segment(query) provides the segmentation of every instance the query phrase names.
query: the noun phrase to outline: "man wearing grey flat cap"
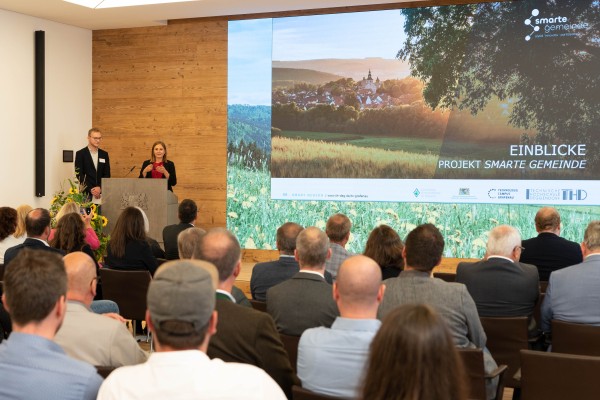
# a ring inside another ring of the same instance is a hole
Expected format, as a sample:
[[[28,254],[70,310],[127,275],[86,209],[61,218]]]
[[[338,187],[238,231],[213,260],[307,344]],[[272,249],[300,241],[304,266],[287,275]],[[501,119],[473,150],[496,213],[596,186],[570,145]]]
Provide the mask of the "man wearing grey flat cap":
[[[275,399],[285,399],[285,395],[276,383],[262,370],[252,365],[233,363],[226,363],[219,359],[210,359],[206,354],[210,337],[216,333],[217,319],[215,292],[218,281],[217,269],[211,263],[195,260],[180,260],[165,263],[157,271],[148,289],[146,320],[153,335],[156,350],[144,364],[119,368],[109,375],[99,390],[98,400],[117,399],[123,400],[182,399]]]

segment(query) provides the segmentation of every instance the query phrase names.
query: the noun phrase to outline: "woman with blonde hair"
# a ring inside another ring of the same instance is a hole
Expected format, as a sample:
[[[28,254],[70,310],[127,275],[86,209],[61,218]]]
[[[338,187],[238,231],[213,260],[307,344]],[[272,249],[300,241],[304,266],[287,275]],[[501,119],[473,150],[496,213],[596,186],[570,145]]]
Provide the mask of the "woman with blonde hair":
[[[385,317],[379,330],[371,344],[367,370],[363,386],[362,399],[367,400],[466,400],[466,394],[464,369],[450,332],[441,316],[430,306],[423,304],[406,304],[395,309]]]
[[[27,214],[32,210],[32,206],[24,204],[17,207],[16,212],[17,210],[17,227],[15,233],[12,235],[19,241],[14,245],[24,242],[26,237],[26,233],[25,222]]]
[[[56,216],[56,220],[57,224],[66,214],[77,214],[83,221],[85,228],[85,241],[93,251],[100,247],[100,242],[96,233],[92,227],[91,224],[92,213],[82,209],[78,203],[74,202],[67,202],[61,207]],[[52,228],[48,240],[50,243],[54,238],[56,229]]]

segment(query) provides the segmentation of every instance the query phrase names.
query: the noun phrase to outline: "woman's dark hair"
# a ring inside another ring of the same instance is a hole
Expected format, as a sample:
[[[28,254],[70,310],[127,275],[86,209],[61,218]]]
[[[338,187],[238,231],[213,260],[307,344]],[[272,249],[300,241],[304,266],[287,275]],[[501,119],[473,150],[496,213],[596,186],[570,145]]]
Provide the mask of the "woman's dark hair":
[[[385,317],[381,327],[371,344],[367,370],[363,386],[362,399],[367,400],[466,400],[464,370],[451,335],[442,317],[429,306],[424,304],[410,304],[398,307]]]
[[[66,253],[70,253],[76,251],[81,251],[86,242],[85,241],[85,226],[80,214],[70,213],[63,215],[58,222],[54,236],[50,243],[52,247],[63,250]]]
[[[400,270],[404,269],[404,260],[402,256],[404,245],[398,233],[392,228],[387,225],[380,225],[372,230],[366,243],[365,249],[363,254],[373,259],[381,267],[391,267]]]
[[[115,226],[112,232],[110,242],[111,253],[117,258],[122,258],[125,254],[125,249],[128,242],[135,241],[146,241],[146,237],[144,221],[142,214],[139,210],[134,207],[126,207],[116,221]]]
[[[0,241],[4,240],[7,237],[12,234],[16,231],[18,219],[17,218],[17,211],[10,207],[0,207]]]

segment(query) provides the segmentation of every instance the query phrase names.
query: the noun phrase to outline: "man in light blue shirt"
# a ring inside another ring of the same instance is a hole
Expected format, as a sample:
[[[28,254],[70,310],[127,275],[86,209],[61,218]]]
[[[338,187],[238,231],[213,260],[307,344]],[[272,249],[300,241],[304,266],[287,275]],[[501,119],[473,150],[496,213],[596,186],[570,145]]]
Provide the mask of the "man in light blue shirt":
[[[12,319],[13,331],[9,338],[0,345],[0,399],[25,399],[90,400],[95,399],[102,380],[92,365],[69,358],[58,344],[52,341],[64,318],[66,310],[67,275],[60,255],[38,250],[23,249],[8,265],[4,277],[4,293],[2,300]]]
[[[370,344],[381,324],[376,318],[378,307],[383,297],[385,287],[381,282],[381,271],[376,262],[366,256],[358,255],[346,259],[339,268],[337,279],[333,286],[333,296],[339,309],[340,313],[330,328],[320,327],[308,329],[302,335],[299,344],[297,370],[303,387],[309,390],[331,396],[347,398],[356,398],[359,393],[359,387],[366,365]]]

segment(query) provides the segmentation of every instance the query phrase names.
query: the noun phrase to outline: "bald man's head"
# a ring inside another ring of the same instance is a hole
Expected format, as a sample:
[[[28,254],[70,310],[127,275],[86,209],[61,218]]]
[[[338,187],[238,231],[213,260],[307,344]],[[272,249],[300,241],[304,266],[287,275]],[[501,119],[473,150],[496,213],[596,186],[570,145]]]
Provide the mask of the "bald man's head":
[[[551,232],[556,233],[557,230],[560,231],[560,226],[561,222],[560,215],[556,209],[552,207],[542,207],[536,214],[535,218],[536,232]]]
[[[382,284],[382,277],[381,270],[376,262],[370,258],[362,255],[357,255],[348,258],[342,263],[339,269],[335,284],[338,295],[346,304],[363,305],[367,305],[376,303],[380,288]]]
[[[90,305],[95,295],[95,289],[96,267],[94,262],[90,256],[82,252],[72,252],[63,257],[63,260],[67,274],[68,282],[68,286],[67,299],[81,301],[87,304],[89,299]]]

